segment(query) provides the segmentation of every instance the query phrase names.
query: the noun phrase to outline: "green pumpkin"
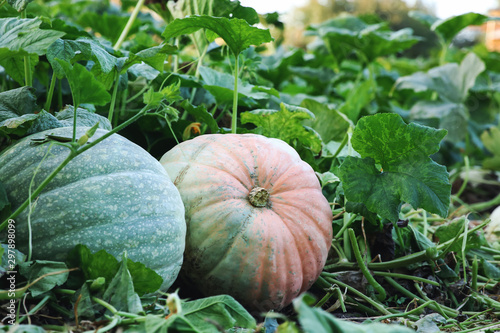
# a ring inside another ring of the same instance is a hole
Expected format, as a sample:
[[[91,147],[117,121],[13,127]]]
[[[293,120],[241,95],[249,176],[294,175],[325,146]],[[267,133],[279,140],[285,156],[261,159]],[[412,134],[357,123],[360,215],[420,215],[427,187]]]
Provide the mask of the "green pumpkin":
[[[183,205],[178,191],[159,162],[143,149],[120,135],[114,134],[75,158],[53,179],[34,202],[31,214],[33,259],[64,260],[68,252],[77,244],[84,244],[94,251],[104,249],[119,258],[125,250],[130,259],[141,262],[158,273],[164,280],[162,289],[167,289],[176,279],[182,264],[186,230]],[[32,191],[68,156],[69,149],[54,144],[47,155],[50,144],[34,145],[32,138],[42,138],[48,133],[71,138],[72,127],[54,129],[27,137],[0,154],[0,181],[4,184],[13,210],[17,209],[28,197],[30,183],[33,179]],[[28,252],[28,222],[29,208],[16,218],[16,247],[24,253]],[[98,129],[89,142],[105,134],[105,130]],[[77,137],[83,135],[88,128],[78,128]]]

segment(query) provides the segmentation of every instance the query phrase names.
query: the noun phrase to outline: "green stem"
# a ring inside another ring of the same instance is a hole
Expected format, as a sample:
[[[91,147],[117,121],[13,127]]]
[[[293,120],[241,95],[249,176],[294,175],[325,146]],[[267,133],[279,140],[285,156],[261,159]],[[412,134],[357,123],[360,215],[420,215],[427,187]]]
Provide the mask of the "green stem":
[[[382,316],[375,318],[375,321],[381,321],[397,317],[406,317],[410,316],[414,314],[420,314],[422,310],[432,304],[437,304],[436,302],[431,300],[426,302],[414,309],[403,313],[398,313]]]
[[[128,34],[139,12],[145,1],[146,0],[138,0],[138,1],[127,23],[117,41],[113,47],[114,50],[118,50],[121,46]]]
[[[468,156],[464,156],[465,171],[465,177],[461,186],[457,193],[454,195],[459,198],[465,189],[468,183],[469,177],[470,165]]]
[[[426,302],[416,295],[412,293],[407,289],[398,284],[397,282],[390,277],[385,276],[385,278],[387,282],[403,295],[410,299],[415,299],[418,303],[423,304]],[[443,316],[448,317],[456,317],[458,313],[455,311],[446,311],[443,309],[436,303],[437,304],[430,304],[429,307],[430,308],[435,311],[441,314],[446,314]]]
[[[29,313],[18,319],[17,324],[18,324],[22,323],[24,320],[25,319],[37,312],[40,309],[50,300],[50,296],[45,296],[39,303],[28,312]]]
[[[344,214],[344,218],[347,216],[347,219],[344,219],[344,224],[337,234],[335,235],[334,239],[338,239],[339,238],[343,235],[345,230],[349,227],[356,218],[357,216],[356,214],[346,213]]]
[[[55,82],[56,84],[57,78],[55,72],[53,72],[52,77],[49,88],[45,105],[45,109],[48,113],[50,111],[53,95],[55,87]]]
[[[421,261],[436,258],[429,258],[425,250],[418,252],[386,262],[380,262],[368,263],[367,266],[370,270],[385,270],[395,268],[404,267]],[[353,270],[357,268],[356,263],[343,262],[325,266],[324,270],[328,271],[333,270],[337,271],[342,270]],[[460,233],[458,237],[447,241],[441,244],[436,247],[437,251],[440,252],[454,242],[460,240],[464,237],[464,233]],[[489,218],[482,223],[467,231],[467,236],[483,228],[492,221]]]
[[[108,119],[111,124],[112,124],[113,114],[115,106],[117,94],[119,83],[120,74],[118,70],[117,71],[115,75],[115,82],[113,90],[112,97],[108,114]]]
[[[138,119],[148,110],[149,106],[150,105],[146,105],[143,109],[133,116],[112,130],[104,134],[104,135],[89,143],[76,149],[69,145],[63,145],[71,149],[69,154],[66,158],[38,187],[32,194],[30,197],[25,200],[22,205],[6,219],[2,223],[0,226],[0,231],[4,229],[7,225],[9,220],[17,217],[29,204],[29,202],[33,201],[42,191],[49,182],[75,157],[96,145],[113,134],[118,132]]]
[[[474,256],[473,262],[472,265],[472,273],[471,288],[473,291],[477,291],[477,287],[478,271],[478,261],[477,256]],[[464,280],[465,282],[465,279]]]
[[[348,229],[349,239],[350,240],[354,255],[361,271],[367,280],[375,289],[378,293],[377,299],[381,302],[385,300],[386,296],[386,292],[384,288],[377,282],[371,273],[366,266],[361,254],[357,243],[355,234],[353,229]]]
[[[239,55],[235,55],[235,61],[234,78],[234,82],[233,103],[232,124],[232,125],[231,129],[233,134],[236,134],[237,130],[237,118],[238,112],[237,114],[238,100],[238,85],[239,63]]]
[[[379,276],[386,276],[403,279],[411,280],[429,284],[436,286],[440,286],[439,282],[415,276],[408,275],[397,273],[384,272],[374,271],[373,274]]]
[[[336,284],[343,288],[346,288],[350,292],[358,297],[362,299],[371,305],[381,313],[384,314],[391,314],[384,305],[376,301],[365,295],[361,292],[350,286],[334,278],[334,274],[323,272],[318,280],[319,284],[323,287],[327,288],[332,284]]]

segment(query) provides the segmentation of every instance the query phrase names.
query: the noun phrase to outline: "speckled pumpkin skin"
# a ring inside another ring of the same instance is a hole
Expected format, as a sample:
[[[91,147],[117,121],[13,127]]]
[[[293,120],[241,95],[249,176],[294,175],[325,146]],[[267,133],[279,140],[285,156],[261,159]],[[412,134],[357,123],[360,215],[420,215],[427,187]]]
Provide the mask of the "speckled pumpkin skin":
[[[37,200],[31,215],[34,259],[64,260],[68,252],[77,244],[84,244],[94,251],[104,249],[121,259],[122,252],[126,250],[130,259],[142,262],[164,278],[162,289],[168,288],[176,278],[182,265],[186,228],[184,217],[184,209],[179,193],[158,161],[141,148],[123,137],[115,134],[73,159],[49,184]],[[58,128],[29,136],[4,152],[0,157],[0,180],[5,186],[14,211],[28,196],[28,188],[36,168],[47,152],[49,144],[33,145],[30,138],[43,138],[45,133],[52,133],[59,136],[71,137],[72,128]],[[35,177],[33,190],[67,157],[69,149],[54,144]],[[27,209],[16,218],[16,246],[26,254],[28,241]],[[107,131],[98,129],[92,140],[104,135]],[[77,138],[85,133],[86,128],[78,128]]]
[[[332,213],[328,202],[322,194],[319,182],[312,168],[300,159],[295,150],[281,140],[250,134],[237,135],[229,134],[202,135],[183,143],[166,153],[160,161],[179,190],[186,209],[186,222],[188,227],[184,265],[181,272],[206,295],[230,294],[250,310],[261,311],[283,308],[301,293],[310,288],[320,274],[325,263],[332,238]],[[270,195],[268,204],[263,207],[255,207],[249,203],[249,192],[256,187],[266,188]]]

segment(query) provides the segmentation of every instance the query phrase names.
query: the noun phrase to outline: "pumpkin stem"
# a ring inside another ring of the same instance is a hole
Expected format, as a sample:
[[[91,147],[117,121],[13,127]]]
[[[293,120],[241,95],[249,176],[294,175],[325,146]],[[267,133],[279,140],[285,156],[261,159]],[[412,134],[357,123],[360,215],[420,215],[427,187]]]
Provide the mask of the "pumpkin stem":
[[[264,207],[268,205],[269,201],[269,193],[265,188],[259,187],[254,187],[250,192],[248,198],[251,204],[256,207]]]

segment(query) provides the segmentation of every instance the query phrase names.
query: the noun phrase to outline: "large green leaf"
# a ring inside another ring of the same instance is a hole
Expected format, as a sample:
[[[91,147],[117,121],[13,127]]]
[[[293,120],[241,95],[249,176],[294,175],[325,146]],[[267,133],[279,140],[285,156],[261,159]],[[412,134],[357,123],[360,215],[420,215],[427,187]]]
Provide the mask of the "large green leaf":
[[[280,110],[262,109],[255,110],[241,113],[241,121],[243,124],[248,123],[252,123],[257,126],[255,132],[265,136],[280,139],[290,144],[295,140],[300,141],[304,146],[308,147],[315,153],[320,153],[322,146],[322,142],[318,133],[309,127],[302,125],[303,120],[315,118],[314,114],[307,109],[281,103]]]
[[[16,51],[10,51],[5,48],[0,49],[0,66],[4,67],[6,73],[13,79],[22,86],[25,85],[25,57],[30,58],[30,71],[33,73],[37,64],[39,63],[39,59],[38,55],[34,54],[27,54],[24,50]],[[7,54],[7,58],[3,58],[1,54],[3,50]]]
[[[236,18],[231,19],[220,17],[214,17],[206,15],[194,15],[181,19],[176,19],[167,25],[162,35],[166,40],[175,37],[186,34],[190,34],[204,28],[211,31],[223,39],[234,54],[239,55],[245,49],[252,45],[259,45],[263,43],[270,42],[272,38],[269,31],[250,26],[245,20]],[[215,35],[208,39],[215,39]]]
[[[76,40],[69,40],[57,39],[47,50],[47,58],[59,78],[62,78],[65,74],[63,69],[56,59],[64,60],[69,63],[73,62],[73,60],[93,60],[100,65],[101,70],[106,73],[108,73],[113,69],[116,64],[116,58],[110,54],[97,42],[93,40],[85,38],[81,38]]]
[[[90,103],[98,105],[104,105],[111,100],[111,95],[106,90],[104,86],[98,81],[95,78],[85,67],[77,63],[76,62],[73,66],[67,62],[56,58],[56,60],[63,70],[70,85],[74,101],[78,105],[82,103]]]
[[[445,64],[445,65],[433,68],[426,73],[420,72],[399,78],[396,82],[396,89],[411,89],[417,92],[429,90],[436,91],[441,99],[445,101],[457,103],[463,103],[466,99],[470,90],[473,86],[479,74],[485,70],[484,62],[471,51],[463,60],[460,65],[455,63]]]
[[[358,123],[352,138],[353,148],[360,154],[362,158],[348,156],[340,167],[338,175],[342,182],[347,200],[364,204],[371,211],[394,222],[398,219],[399,210],[402,202],[407,202],[415,208],[421,207],[428,211],[446,217],[449,207],[451,186],[446,168],[434,162],[429,156],[439,151],[439,143],[446,134],[446,130],[439,130],[415,124],[406,125],[400,116],[396,114],[377,114],[362,118]]]
[[[432,24],[431,29],[439,35],[449,44],[458,33],[465,28],[471,25],[481,25],[487,21],[488,17],[484,15],[472,12],[437,21]]]
[[[50,44],[65,34],[64,32],[44,29],[39,28],[42,22],[41,18],[29,19],[7,18],[0,18],[0,61],[11,56],[6,50],[11,51],[23,51],[30,54],[44,55]]]

